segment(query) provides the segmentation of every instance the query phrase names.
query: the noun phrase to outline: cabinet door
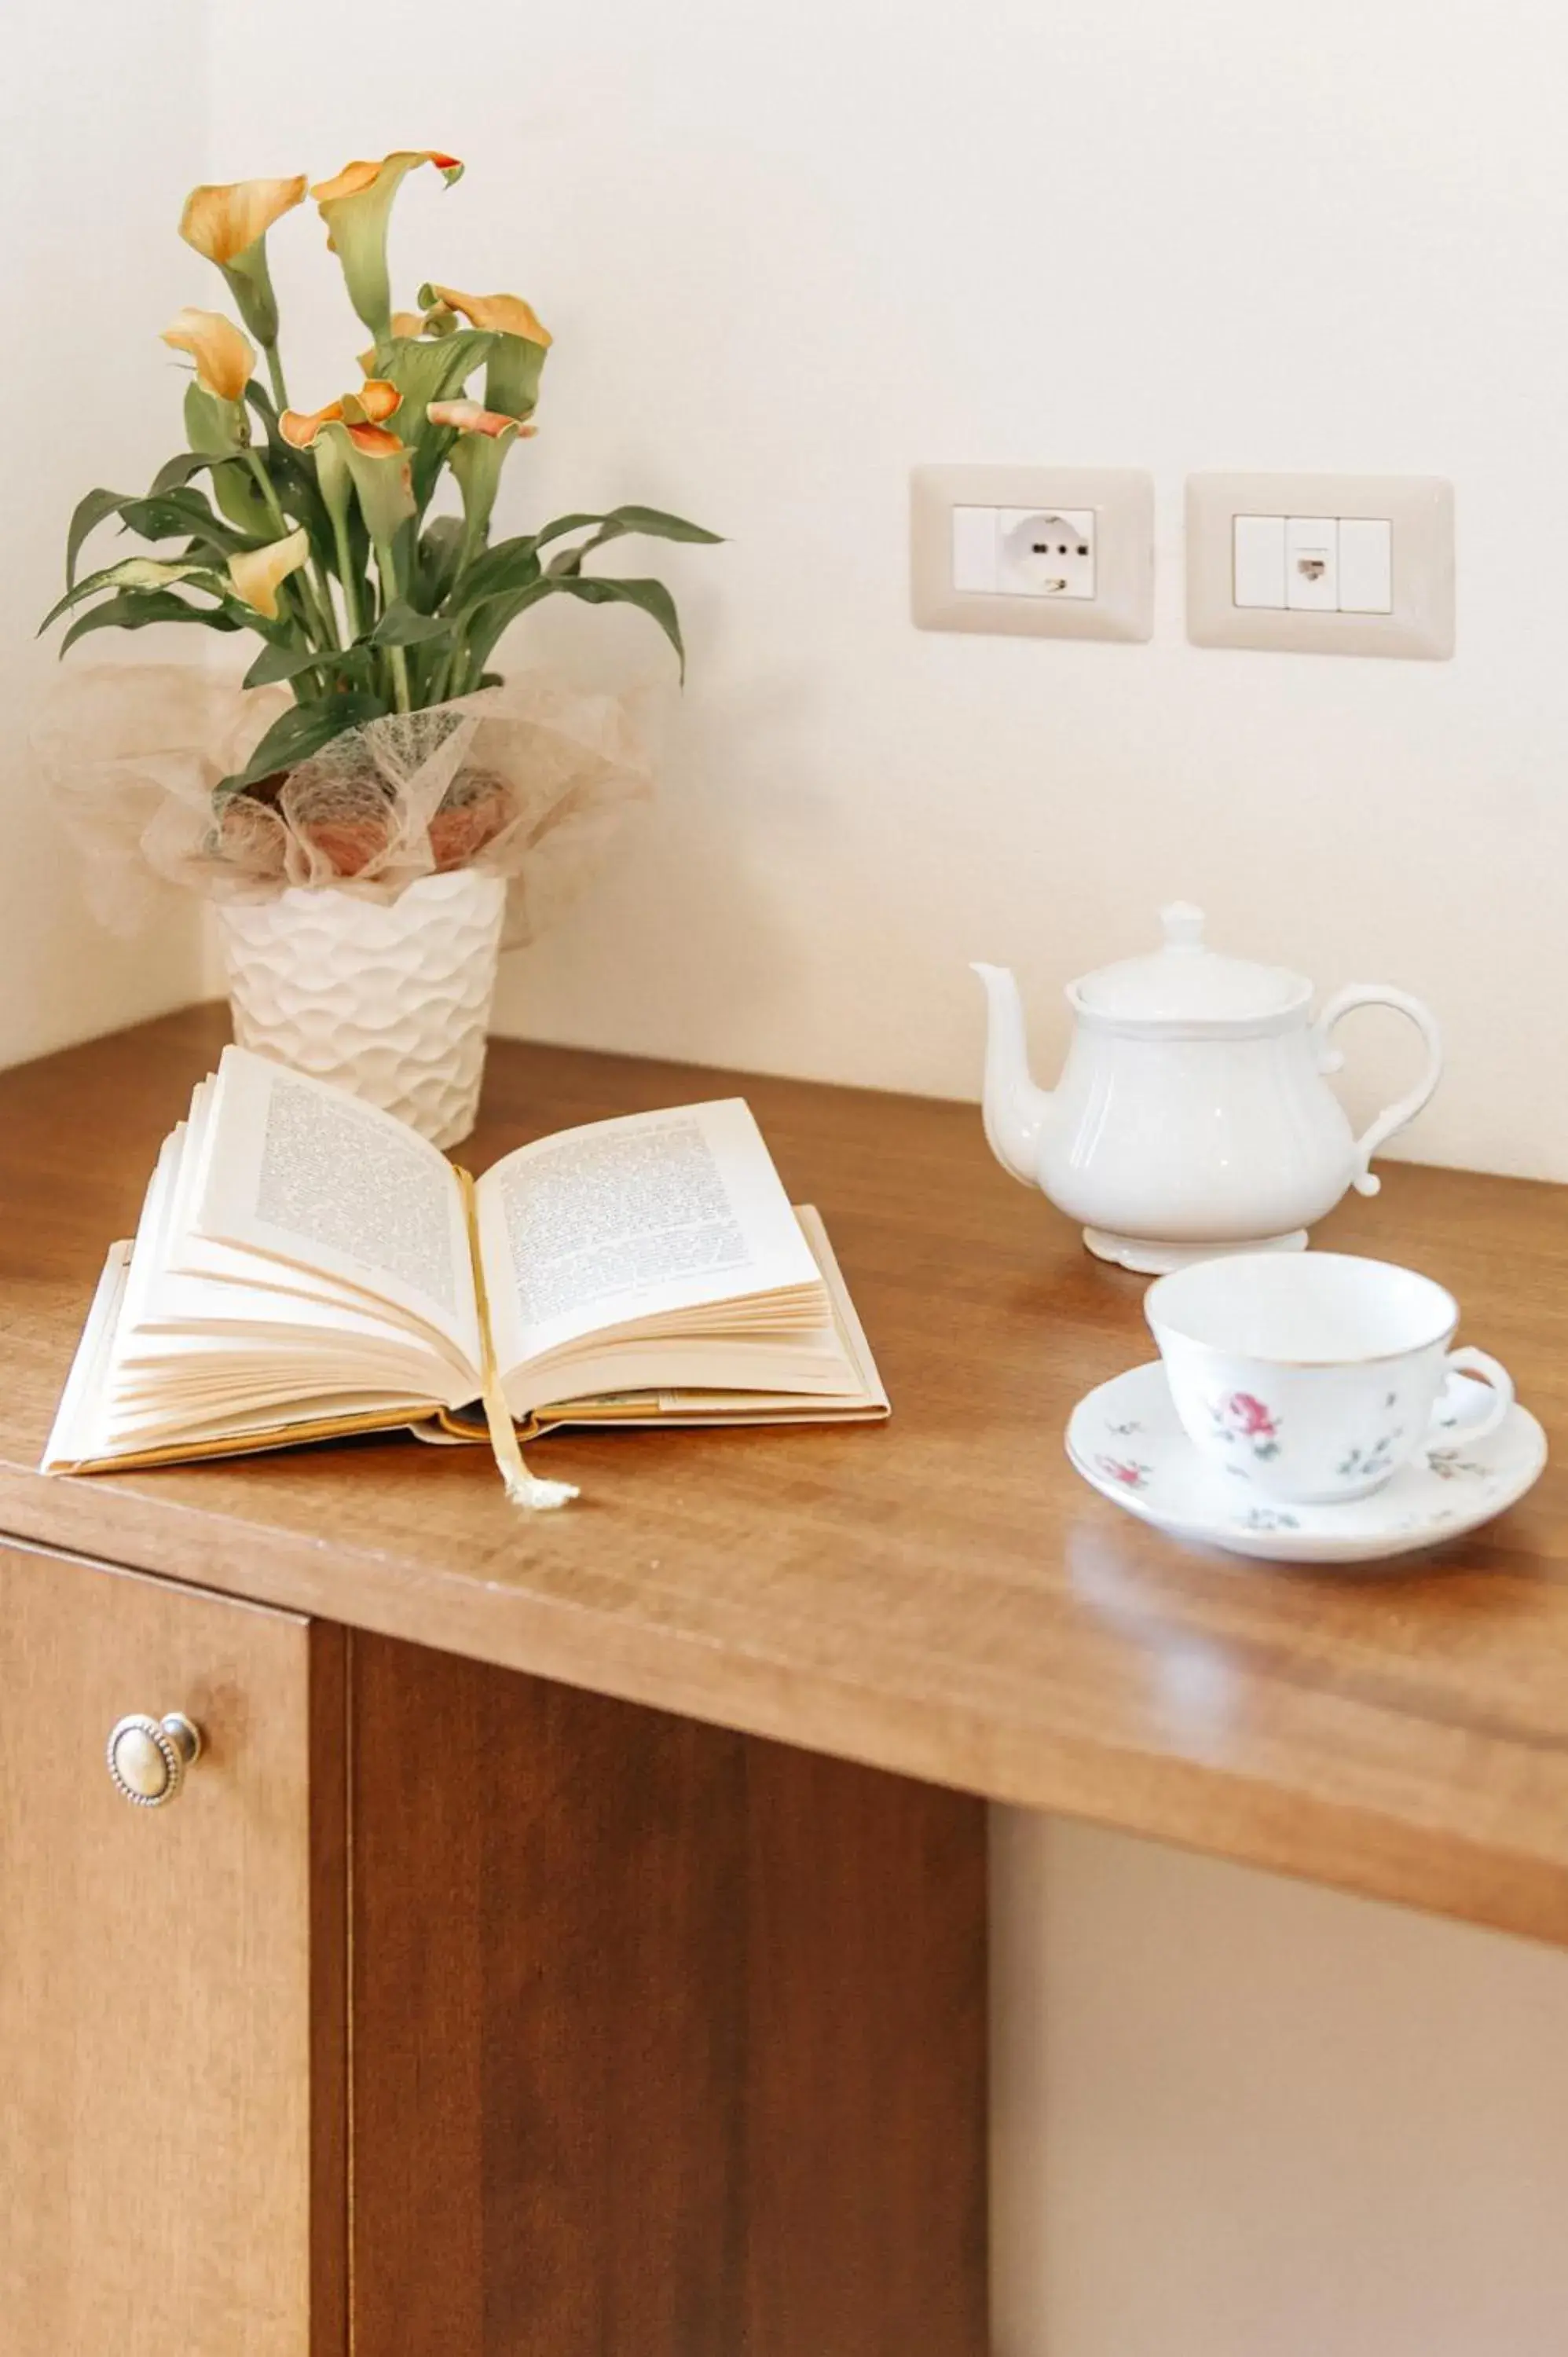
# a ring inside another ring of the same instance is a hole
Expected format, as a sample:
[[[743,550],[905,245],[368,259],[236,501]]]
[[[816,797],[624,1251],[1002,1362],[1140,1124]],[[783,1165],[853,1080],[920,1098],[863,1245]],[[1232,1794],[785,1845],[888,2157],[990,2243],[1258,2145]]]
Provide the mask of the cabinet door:
[[[285,1615],[69,1559],[0,1544],[0,2301],[5,2346],[64,2356],[323,2357],[342,2348],[341,2010],[341,1633]],[[112,1727],[132,1713],[183,1713],[201,1733],[202,1750],[172,1802],[134,1806],[114,1789],[104,1756]]]

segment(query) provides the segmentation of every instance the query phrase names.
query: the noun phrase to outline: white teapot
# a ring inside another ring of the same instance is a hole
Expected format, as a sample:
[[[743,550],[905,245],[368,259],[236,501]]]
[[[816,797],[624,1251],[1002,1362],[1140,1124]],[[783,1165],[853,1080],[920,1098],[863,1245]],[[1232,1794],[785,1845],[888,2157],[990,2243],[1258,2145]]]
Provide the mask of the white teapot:
[[[1004,1167],[1083,1225],[1090,1252],[1141,1273],[1158,1274],[1231,1249],[1303,1249],[1309,1226],[1326,1215],[1351,1186],[1369,1196],[1380,1186],[1368,1168],[1373,1155],[1428,1103],[1443,1071],[1437,1022],[1421,1000],[1392,987],[1354,985],[1341,990],[1311,1019],[1312,984],[1286,970],[1224,956],[1204,947],[1202,911],[1182,902],[1163,910],[1164,945],[1157,952],[1111,965],[1069,985],[1067,996],[1077,1020],[1066,1066],[1054,1093],[1036,1087],[1028,1072],[1020,994],[1009,970],[975,964],[990,1000],[983,1103],[986,1138]],[[1408,1016],[1423,1036],[1428,1061],[1419,1083],[1357,1138],[1324,1075],[1341,1067],[1329,1036],[1343,1015],[1364,1005],[1387,1005]]]

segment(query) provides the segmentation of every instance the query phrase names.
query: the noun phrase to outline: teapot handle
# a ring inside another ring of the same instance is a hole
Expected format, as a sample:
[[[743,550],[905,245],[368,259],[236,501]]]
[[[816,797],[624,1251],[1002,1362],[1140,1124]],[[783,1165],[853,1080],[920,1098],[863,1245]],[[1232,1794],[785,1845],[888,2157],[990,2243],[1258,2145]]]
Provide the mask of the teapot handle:
[[[1329,1035],[1339,1020],[1353,1009],[1370,1005],[1386,1006],[1406,1016],[1421,1032],[1428,1051],[1427,1066],[1416,1086],[1378,1115],[1356,1144],[1357,1173],[1352,1182],[1357,1191],[1369,1196],[1379,1192],[1381,1180],[1369,1169],[1372,1157],[1393,1135],[1419,1114],[1434,1094],[1444,1070],[1441,1035],[1435,1017],[1422,1000],[1393,986],[1350,985],[1337,992],[1324,1006],[1313,1032],[1321,1071],[1327,1072],[1341,1069],[1344,1057],[1329,1044]]]

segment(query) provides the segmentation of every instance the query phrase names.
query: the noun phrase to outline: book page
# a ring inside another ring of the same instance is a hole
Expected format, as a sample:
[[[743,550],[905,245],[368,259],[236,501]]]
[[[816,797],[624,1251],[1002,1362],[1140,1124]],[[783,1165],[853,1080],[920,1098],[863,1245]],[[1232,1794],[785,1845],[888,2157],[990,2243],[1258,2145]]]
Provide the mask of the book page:
[[[477,1188],[482,1254],[499,1367],[504,1374],[526,1360],[595,1330],[741,1296],[820,1284],[820,1275],[745,1100],[732,1099],[594,1124],[525,1146],[492,1168]]]
[[[467,1222],[459,1180],[441,1153],[399,1121],[337,1088],[231,1046],[225,1049],[208,1114],[192,1226],[202,1238],[254,1251],[339,1280],[423,1321],[456,1344],[469,1365],[478,1368],[480,1348]]]

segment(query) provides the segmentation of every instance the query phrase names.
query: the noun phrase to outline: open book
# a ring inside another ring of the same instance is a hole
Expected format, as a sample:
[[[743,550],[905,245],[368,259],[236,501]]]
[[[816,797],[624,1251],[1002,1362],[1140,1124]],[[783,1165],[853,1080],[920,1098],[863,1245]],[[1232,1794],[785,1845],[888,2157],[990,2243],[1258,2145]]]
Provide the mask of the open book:
[[[522,1146],[474,1181],[402,1123],[347,1092],[231,1045],[159,1154],[134,1241],[111,1250],[45,1453],[46,1472],[83,1472],[238,1453],[407,1425],[434,1438],[485,1438],[527,1487],[514,1437],[568,1424],[725,1424],[883,1417],[888,1404],[817,1214],[791,1209],[748,1106],[735,1098],[604,1121]]]

